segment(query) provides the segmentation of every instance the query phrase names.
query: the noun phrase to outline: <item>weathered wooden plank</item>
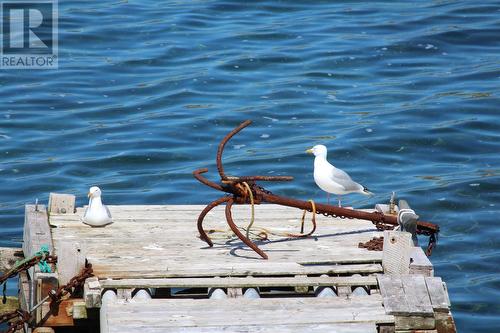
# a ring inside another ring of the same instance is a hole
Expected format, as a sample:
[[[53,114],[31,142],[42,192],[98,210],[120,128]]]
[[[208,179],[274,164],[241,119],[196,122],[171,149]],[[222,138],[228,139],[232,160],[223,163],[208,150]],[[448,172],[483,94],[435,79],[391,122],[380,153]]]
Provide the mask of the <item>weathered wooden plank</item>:
[[[410,316],[395,316],[395,328],[398,333],[400,329],[401,330],[409,330],[407,329],[416,330],[421,330],[434,329],[436,325],[435,326],[435,321],[434,317]]]
[[[46,209],[44,205],[25,205],[25,216],[23,240],[23,251],[26,258],[30,257],[40,250],[42,246],[47,246],[50,253],[53,253],[53,246],[51,236],[50,227],[48,223],[48,217]]]
[[[236,299],[212,300],[208,299],[198,300],[182,300],[154,299],[147,302],[119,302],[108,305],[107,322],[111,332],[114,327],[120,327],[121,332],[127,332],[128,327],[143,327],[145,331],[155,328],[163,327],[167,328],[228,326],[228,330],[232,331],[247,326],[254,326],[295,325],[343,323],[394,323],[394,317],[386,315],[380,303],[380,297],[375,297],[374,302],[370,301],[373,296],[363,296],[360,300],[303,298],[275,299]]]
[[[272,287],[306,287],[311,286],[315,287],[322,286],[351,286],[374,285],[378,284],[376,276],[334,277],[316,277],[299,276],[295,277],[265,277],[247,277],[207,278],[188,278],[144,279],[100,280],[101,287],[105,289],[132,288],[203,288],[207,287],[224,288]]]
[[[50,193],[49,197],[48,208],[48,212],[50,215],[55,214],[74,214],[75,208],[75,196],[71,194]]]
[[[421,247],[413,247],[410,254],[411,260],[409,271],[410,274],[418,274],[426,276],[434,276],[434,271],[433,266],[428,257],[426,256]]]
[[[147,211],[171,211],[176,212],[183,211],[200,212],[206,205],[107,205],[111,212],[115,211],[131,211],[135,212],[140,211],[140,212]],[[256,211],[267,211],[271,212],[276,211],[292,211],[296,212],[301,210],[291,207],[274,204],[261,204],[255,206]],[[243,204],[241,205],[233,205],[233,209],[235,212],[242,211],[248,211],[251,205]],[[214,211],[223,211],[225,207],[218,207],[214,208]],[[77,212],[83,212],[86,206],[77,208]],[[373,209],[360,209],[361,211],[372,212],[375,210]]]
[[[140,278],[144,277],[153,278],[181,277],[185,276],[198,277],[202,277],[218,275],[222,276],[271,275],[277,275],[273,269],[266,272],[266,268],[251,274],[252,270],[241,266],[237,267],[231,267],[231,263],[225,263],[217,262],[213,264],[213,271],[205,265],[194,265],[190,266],[185,263],[172,264],[168,263],[154,263],[155,267],[151,267],[145,264],[139,266],[137,265],[131,268],[125,264],[123,265],[115,265],[105,262],[97,263],[91,259],[90,260],[93,264],[94,274],[102,278]],[[329,269],[325,269],[322,273],[328,274]],[[289,275],[288,271],[285,275]]]
[[[34,305],[42,301],[52,290],[57,291],[59,285],[58,280],[58,275],[55,273],[43,273],[39,272],[41,273],[36,273],[36,301]],[[42,321],[42,319],[48,314],[43,312],[43,307],[37,307],[35,314],[35,320],[37,323]]]
[[[409,316],[432,317],[434,312],[432,307],[424,277],[419,275],[383,275],[379,274],[377,277],[384,302],[384,306],[388,314],[404,316]]]
[[[373,323],[337,323],[317,324],[313,323],[307,324],[291,324],[269,325],[265,326],[257,324],[251,325],[240,325],[236,326],[225,325],[205,327],[170,327],[160,326],[156,327],[147,323],[135,325],[130,325],[126,323],[122,324],[119,323],[112,326],[108,332],[113,333],[143,332],[154,333],[208,333],[231,332],[266,333],[273,333],[277,332],[284,333],[301,333],[305,332],[320,333],[361,333],[377,333],[377,326]]]
[[[20,308],[26,311],[29,311],[31,307],[30,303],[31,301],[30,296],[31,298],[30,291],[30,285],[27,272],[20,272],[19,275],[18,288],[19,286],[19,302]]]
[[[46,316],[40,321],[39,325],[42,326],[58,327],[67,326],[74,326],[74,322],[72,314],[73,306],[73,302],[82,302],[82,299],[68,299],[62,301],[59,304],[57,313],[50,310],[50,301],[44,302],[41,306],[42,312]]]
[[[252,264],[229,264],[225,262],[213,262],[211,270],[207,269],[206,265],[200,265],[200,263],[171,265],[167,266],[159,267],[155,269],[143,270],[139,269],[135,270],[124,266],[122,268],[104,263],[103,269],[94,263],[93,266],[95,273],[102,278],[156,278],[170,278],[190,276],[206,277],[217,276],[248,276],[246,275],[261,276],[290,275],[303,274],[327,274],[372,273],[382,272],[380,264],[334,265],[304,266],[294,263],[268,263],[260,265]]]
[[[145,301],[140,301],[134,302],[139,306],[131,307],[127,306],[130,302],[125,299],[117,299],[117,301],[109,306],[114,309],[122,309],[114,314],[115,318],[122,317],[128,317],[130,312],[136,312],[138,308],[144,317],[155,316],[155,311],[164,312],[168,312],[172,314],[179,314],[191,311],[203,311],[206,316],[210,316],[229,311],[235,314],[246,312],[252,309],[262,313],[274,311],[278,309],[285,310],[285,309],[296,310],[301,307],[304,312],[312,311],[319,312],[333,308],[348,311],[359,309],[374,311],[374,313],[382,314],[385,319],[390,318],[392,324],[394,317],[385,315],[380,297],[373,297],[370,295],[359,299],[341,298],[339,297],[327,299],[323,298],[301,297],[285,298],[269,298],[249,299],[245,298],[239,300],[226,298],[224,299],[153,299]],[[345,322],[363,321],[361,320],[353,320],[352,316]],[[335,318],[331,318],[331,321],[340,321]],[[310,306],[315,309],[309,309]]]
[[[406,275],[401,277],[402,282],[406,300],[412,314],[420,316],[426,316],[428,317],[433,316],[433,310],[427,289],[425,281],[424,276],[420,275]]]
[[[411,310],[405,296],[403,285],[401,279],[395,276],[378,274],[377,276],[385,310],[387,314],[398,315],[409,315],[411,312]]]
[[[442,279],[439,277],[425,277],[425,281],[432,306],[435,312],[448,312],[450,307],[449,299],[446,291],[443,285]]]
[[[29,258],[44,247],[48,247],[49,253],[54,254],[54,248],[52,240],[50,227],[48,221],[48,217],[45,205],[25,205],[25,217],[23,239],[23,251],[26,258]],[[36,265],[29,269],[28,273],[30,277],[28,280],[29,287],[29,303],[25,305],[31,309],[34,305],[39,303],[48,291],[43,287],[45,279],[57,280],[57,273],[41,273],[39,266]],[[41,321],[43,313],[42,308],[38,308],[35,314],[35,322]]]
[[[451,314],[451,313],[438,312],[435,314],[436,324],[436,328],[438,333],[456,333],[457,331],[454,320]]]

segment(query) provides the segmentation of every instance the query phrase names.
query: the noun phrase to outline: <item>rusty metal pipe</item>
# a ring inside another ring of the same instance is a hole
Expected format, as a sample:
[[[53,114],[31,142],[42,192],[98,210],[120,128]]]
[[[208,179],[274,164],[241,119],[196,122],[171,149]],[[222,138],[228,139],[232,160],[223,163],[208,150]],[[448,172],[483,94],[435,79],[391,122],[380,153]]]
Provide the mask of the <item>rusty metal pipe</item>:
[[[227,178],[222,163],[222,156],[224,148],[227,142],[236,134],[244,128],[248,126],[252,123],[250,120],[246,120],[237,127],[227,134],[220,143],[218,147],[216,162],[217,160],[217,168],[220,176],[222,180],[226,180]]]
[[[225,189],[220,185],[214,182],[210,181],[206,178],[200,175],[207,172],[209,170],[206,168],[202,168],[194,171],[193,172],[193,176],[201,183],[220,191],[225,191]]]
[[[235,201],[231,198],[226,204],[225,213],[227,221],[231,229],[245,244],[251,248],[256,252],[264,259],[268,259],[268,256],[260,248],[244,235],[240,232],[238,228],[235,224],[232,218],[231,208],[234,202]]]
[[[208,235],[204,230],[202,225],[205,217],[212,209],[221,204],[230,200],[232,198],[228,197],[222,197],[218,199],[214,201],[213,201],[205,207],[198,217],[197,226],[200,236],[201,239],[206,242],[209,246],[209,247],[213,247],[213,243]]]

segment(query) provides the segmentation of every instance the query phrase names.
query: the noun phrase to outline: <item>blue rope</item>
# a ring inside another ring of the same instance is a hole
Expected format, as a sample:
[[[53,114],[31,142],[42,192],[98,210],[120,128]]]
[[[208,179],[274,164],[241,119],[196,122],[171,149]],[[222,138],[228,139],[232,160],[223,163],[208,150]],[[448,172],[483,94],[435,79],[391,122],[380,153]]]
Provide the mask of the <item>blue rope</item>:
[[[45,258],[49,253],[49,249],[48,245],[42,245],[40,249],[41,250],[34,254],[37,256],[39,255],[43,257],[42,258],[38,264],[41,272],[44,273],[51,273],[51,268],[46,261]]]

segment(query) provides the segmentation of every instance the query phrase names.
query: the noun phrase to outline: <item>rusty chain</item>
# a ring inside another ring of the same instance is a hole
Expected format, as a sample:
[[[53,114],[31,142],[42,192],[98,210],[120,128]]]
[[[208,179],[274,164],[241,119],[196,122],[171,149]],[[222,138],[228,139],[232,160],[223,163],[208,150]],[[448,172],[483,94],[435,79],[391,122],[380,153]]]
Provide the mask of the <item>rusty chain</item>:
[[[91,263],[86,262],[85,266],[79,274],[70,279],[68,283],[58,288],[57,291],[50,291],[49,295],[51,299],[51,303],[50,305],[51,309],[57,305],[61,302],[63,297],[70,293],[72,294],[75,290],[83,285],[86,279],[93,276],[93,271]]]
[[[51,300],[50,305],[50,311],[55,314],[58,312],[58,307],[60,303],[66,295],[74,293],[78,288],[82,287],[86,279],[93,276],[93,272],[92,265],[86,261],[85,266],[79,274],[70,279],[68,283],[59,287],[57,290],[51,290],[48,295]],[[9,322],[9,328],[3,333],[12,333],[23,328],[25,324],[29,322],[32,318],[31,313],[22,309],[18,309],[0,316],[0,323]],[[25,271],[36,264],[36,261],[30,260],[31,266],[23,265],[24,269],[22,270],[17,270],[16,274],[24,270]],[[16,318],[20,318],[13,322],[12,320]],[[48,258],[52,256],[47,256],[44,258]],[[53,256],[51,257],[55,258],[57,257]],[[34,307],[31,311],[34,311]]]
[[[358,245],[359,248],[364,248],[370,251],[381,251],[383,250],[383,246],[384,238],[383,236],[379,237],[375,237],[372,239],[364,243],[361,241]],[[433,248],[435,247],[437,243],[436,236],[435,234],[430,234],[429,236],[429,240],[425,253],[427,256],[431,256]]]
[[[362,242],[361,241],[358,245],[359,248],[364,248],[370,251],[382,251],[383,249],[383,245],[384,237],[382,236],[380,237],[375,237],[372,239],[364,243]]]
[[[1,316],[0,317],[0,323],[3,323],[8,322],[8,329],[3,333],[12,333],[16,332],[16,331],[24,328],[24,324],[30,321],[31,317],[30,313],[26,311],[21,309],[17,309],[17,310],[7,313]],[[18,320],[12,321],[15,318],[19,318]]]
[[[47,262],[52,264],[57,262],[57,256],[51,255],[45,251],[41,251],[41,253],[27,260],[21,261],[20,263],[0,277],[0,285],[2,284],[10,278],[14,277],[21,272],[25,271],[43,261]]]
[[[200,237],[211,247],[213,243],[208,235],[204,230],[202,225],[205,217],[212,209],[221,204],[226,203],[226,220],[231,229],[241,241],[258,253],[262,258],[267,259],[267,255],[253,242],[239,231],[232,218],[231,207],[235,204],[250,204],[248,190],[241,184],[246,181],[252,192],[252,198],[255,205],[264,202],[298,208],[312,212],[311,206],[309,202],[276,195],[254,182],[259,181],[291,181],[294,177],[284,176],[244,176],[240,177],[228,176],[225,172],[222,162],[222,155],[226,144],[232,137],[251,124],[251,120],[247,120],[227,134],[221,141],[218,147],[216,158],[217,169],[220,177],[220,184],[211,181],[201,175],[209,170],[205,168],[195,170],[192,175],[203,184],[215,189],[230,194],[212,202],[200,213],[197,224]],[[316,213],[343,219],[359,219],[371,221],[378,230],[391,230],[398,225],[397,217],[379,212],[369,212],[322,204],[316,204]],[[434,236],[439,232],[439,226],[429,222],[417,221],[417,234],[429,236],[429,245],[426,253],[430,254],[438,239]]]

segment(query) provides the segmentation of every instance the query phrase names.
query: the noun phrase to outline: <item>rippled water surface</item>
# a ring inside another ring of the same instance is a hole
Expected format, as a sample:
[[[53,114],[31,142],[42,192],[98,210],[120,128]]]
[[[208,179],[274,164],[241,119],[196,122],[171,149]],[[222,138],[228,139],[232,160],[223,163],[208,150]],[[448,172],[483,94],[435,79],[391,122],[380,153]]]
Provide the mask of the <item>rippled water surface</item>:
[[[0,246],[19,246],[22,238],[23,204],[46,199],[51,191],[76,193],[82,206],[88,186],[98,184],[103,188],[106,203],[123,204],[206,203],[218,194],[194,181],[190,173],[197,167],[209,167],[215,177],[214,157],[219,139],[239,122],[251,118],[255,123],[230,142],[225,157],[227,171],[234,174],[286,174],[296,177],[293,183],[268,185],[275,192],[304,199],[326,200],[324,195],[312,182],[312,159],[303,150],[319,142],[329,147],[329,160],[377,193],[369,200],[352,194],[346,202],[362,208],[387,200],[392,189],[410,202],[423,219],[439,223],[443,232],[432,258],[436,273],[447,281],[457,326],[461,332],[497,332],[500,326],[499,185],[500,4],[492,1],[352,2],[314,1],[101,1],[60,1],[59,20],[60,70],[30,71],[1,70],[0,83],[0,224]]]

